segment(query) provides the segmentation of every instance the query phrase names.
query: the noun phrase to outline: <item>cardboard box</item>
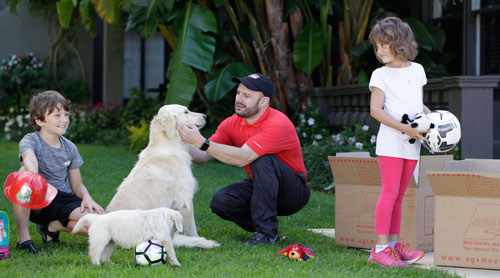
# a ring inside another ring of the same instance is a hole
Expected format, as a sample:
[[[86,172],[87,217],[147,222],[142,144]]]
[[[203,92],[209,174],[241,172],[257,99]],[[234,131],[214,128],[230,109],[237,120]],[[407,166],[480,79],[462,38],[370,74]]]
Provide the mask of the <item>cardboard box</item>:
[[[436,197],[435,220],[435,240],[434,261],[436,265],[494,269],[500,269],[500,160],[470,159],[471,160],[451,161],[446,163],[442,171],[434,171],[427,174]]]
[[[381,189],[381,183],[379,167],[377,158],[348,157],[344,152],[343,157],[328,156],[335,182],[335,240],[337,245],[364,248],[373,248],[375,244],[375,226],[374,219],[375,209]],[[426,175],[427,170],[441,170],[445,162],[454,158],[450,155],[439,156],[422,156],[406,192],[403,201],[401,232],[401,241],[410,248],[425,251],[433,251],[434,198],[433,193]]]

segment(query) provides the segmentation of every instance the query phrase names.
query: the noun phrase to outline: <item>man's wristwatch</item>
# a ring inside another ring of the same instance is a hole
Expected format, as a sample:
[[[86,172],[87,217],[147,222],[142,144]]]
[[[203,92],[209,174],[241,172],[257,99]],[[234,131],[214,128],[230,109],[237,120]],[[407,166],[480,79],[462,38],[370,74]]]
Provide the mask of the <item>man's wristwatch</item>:
[[[210,141],[207,139],[206,139],[202,146],[201,145],[200,150],[205,151],[207,150],[210,145]]]

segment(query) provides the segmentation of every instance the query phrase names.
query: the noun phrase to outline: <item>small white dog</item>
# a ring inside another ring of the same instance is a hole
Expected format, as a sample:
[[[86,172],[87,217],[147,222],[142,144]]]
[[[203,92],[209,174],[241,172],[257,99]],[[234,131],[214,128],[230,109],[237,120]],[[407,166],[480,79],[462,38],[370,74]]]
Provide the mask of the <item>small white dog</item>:
[[[174,266],[180,266],[175,253],[172,240],[176,231],[182,232],[183,228],[182,223],[182,215],[177,211],[164,207],[148,210],[120,210],[100,215],[94,214],[88,214],[81,218],[74,227],[72,233],[76,233],[86,226],[90,224],[88,231],[89,239],[89,254],[92,263],[98,265],[102,262],[110,262],[110,257],[116,244],[123,248],[134,248],[140,243],[152,239],[159,241],[163,245],[168,257],[170,264]]]

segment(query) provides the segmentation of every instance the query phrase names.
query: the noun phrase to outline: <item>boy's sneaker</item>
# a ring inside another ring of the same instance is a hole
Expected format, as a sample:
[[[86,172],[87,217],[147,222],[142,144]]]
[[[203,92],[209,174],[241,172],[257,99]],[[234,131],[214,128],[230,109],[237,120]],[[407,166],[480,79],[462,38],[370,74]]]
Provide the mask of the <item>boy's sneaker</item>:
[[[375,248],[372,248],[368,262],[376,263],[385,267],[404,267],[408,266],[408,265],[401,261],[401,260],[399,256],[395,251],[394,249],[389,246],[387,246],[384,250],[378,253],[376,253]]]
[[[16,249],[23,250],[29,253],[34,254],[42,254],[35,246],[32,240],[28,240],[21,243],[17,243],[16,248]]]
[[[424,257],[424,252],[422,251],[411,250],[399,242],[395,244],[395,248],[394,248],[396,252],[400,257],[403,262],[407,264],[412,264],[418,261]]]
[[[272,236],[265,234],[257,232],[256,232],[253,237],[249,240],[245,242],[245,243],[249,245],[268,244],[273,244],[279,241],[279,237],[278,235]]]
[[[42,225],[38,224],[36,225],[38,233],[41,235],[42,240],[44,244],[49,243],[62,243],[59,239],[59,232],[50,232],[48,229],[48,225]],[[52,237],[51,238],[51,240],[48,240],[48,236]]]

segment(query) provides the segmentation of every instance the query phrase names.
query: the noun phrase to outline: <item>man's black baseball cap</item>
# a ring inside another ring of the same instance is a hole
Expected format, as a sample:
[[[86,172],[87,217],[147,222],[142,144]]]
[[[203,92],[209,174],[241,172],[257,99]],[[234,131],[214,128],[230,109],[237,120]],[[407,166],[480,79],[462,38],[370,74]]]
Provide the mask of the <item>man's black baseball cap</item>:
[[[272,82],[268,77],[263,75],[259,73],[255,73],[249,75],[245,77],[239,77],[241,78],[236,77],[231,80],[234,82],[240,82],[244,84],[248,89],[255,91],[261,91],[264,95],[264,96],[268,97],[272,99],[274,91],[274,86]]]

